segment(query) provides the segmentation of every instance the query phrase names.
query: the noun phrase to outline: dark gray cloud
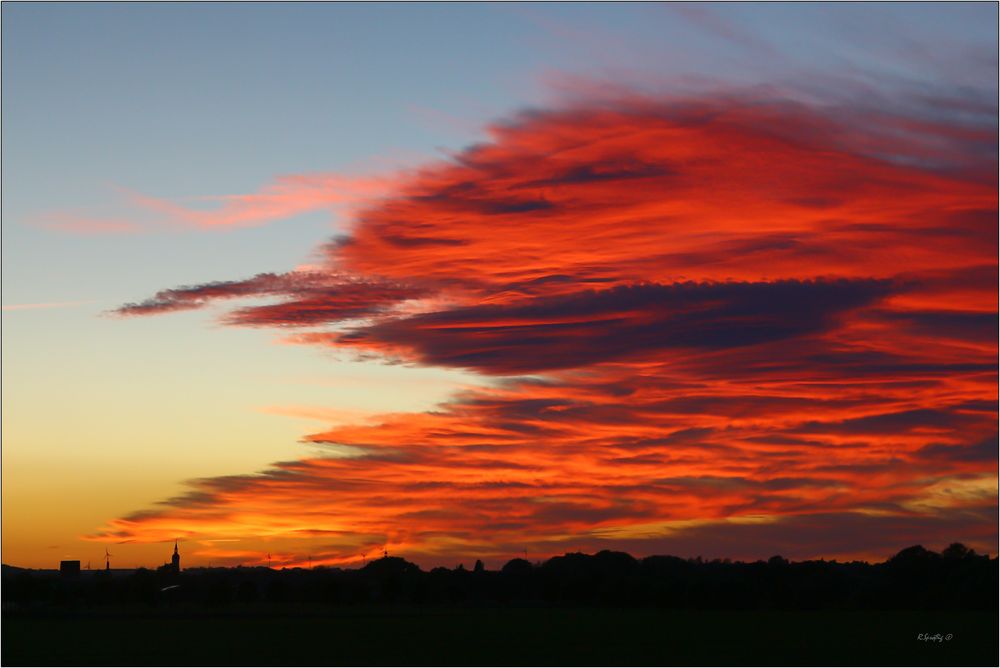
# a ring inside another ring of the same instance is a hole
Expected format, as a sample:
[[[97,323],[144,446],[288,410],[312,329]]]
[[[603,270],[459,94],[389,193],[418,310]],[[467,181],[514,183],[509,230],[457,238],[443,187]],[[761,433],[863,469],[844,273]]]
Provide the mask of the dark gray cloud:
[[[465,307],[380,323],[339,336],[338,343],[377,347],[381,345],[411,347],[426,364],[470,368],[493,374],[515,374],[581,366],[606,361],[630,358],[669,348],[728,349],[792,338],[822,331],[840,314],[878,300],[891,292],[890,282],[864,279],[860,280],[781,281],[752,283],[711,283],[643,284],[534,300],[518,304]]]

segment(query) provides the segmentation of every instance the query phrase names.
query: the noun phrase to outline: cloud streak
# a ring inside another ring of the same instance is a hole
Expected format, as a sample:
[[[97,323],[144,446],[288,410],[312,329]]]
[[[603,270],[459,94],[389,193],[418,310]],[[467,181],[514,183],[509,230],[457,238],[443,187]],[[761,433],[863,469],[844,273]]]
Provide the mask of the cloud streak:
[[[253,193],[201,198],[217,205],[211,208],[193,208],[166,199],[154,197],[122,188],[118,189],[131,204],[140,209],[160,216],[164,222],[192,228],[213,229],[252,227],[314,211],[330,210],[357,202],[364,198],[373,198],[384,186],[384,179],[349,177],[333,174],[300,174],[281,176]]]
[[[305,271],[297,271],[284,274],[260,274],[249,279],[238,281],[223,281],[161,291],[151,298],[137,303],[124,304],[112,313],[121,316],[142,316],[201,308],[212,301],[227,299],[279,296],[287,300],[278,305],[262,305],[240,308],[230,313],[225,320],[230,323],[242,325],[301,326],[361,317],[398,303],[421,296],[424,290],[399,283]]]
[[[227,230],[256,227],[318,211],[350,211],[352,206],[375,198],[395,181],[395,176],[353,177],[336,174],[313,173],[282,175],[251,193],[188,198],[178,201],[147,195],[122,186],[114,186],[114,190],[122,201],[119,207],[124,213],[103,217],[76,211],[53,211],[33,217],[28,223],[53,231],[86,236],[142,233],[160,230]]]

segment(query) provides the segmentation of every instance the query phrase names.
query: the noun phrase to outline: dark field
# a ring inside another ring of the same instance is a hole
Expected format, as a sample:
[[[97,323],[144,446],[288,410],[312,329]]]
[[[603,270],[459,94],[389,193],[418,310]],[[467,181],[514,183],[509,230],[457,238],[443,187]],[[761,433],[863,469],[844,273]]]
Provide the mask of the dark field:
[[[673,611],[649,609],[579,608],[451,608],[359,610],[300,616],[246,615],[185,616],[161,615],[4,616],[2,644],[2,665],[945,665],[998,665],[998,616],[996,612],[956,611]],[[939,642],[917,640],[920,633],[953,637]]]

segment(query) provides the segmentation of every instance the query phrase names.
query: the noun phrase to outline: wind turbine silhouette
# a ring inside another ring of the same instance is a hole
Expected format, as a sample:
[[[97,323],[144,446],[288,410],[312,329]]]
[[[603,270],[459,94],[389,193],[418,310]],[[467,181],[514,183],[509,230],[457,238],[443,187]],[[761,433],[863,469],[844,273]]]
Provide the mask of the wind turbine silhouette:
[[[106,566],[106,570],[109,571],[110,569],[110,556],[114,556],[109,552],[107,546],[105,550]]]

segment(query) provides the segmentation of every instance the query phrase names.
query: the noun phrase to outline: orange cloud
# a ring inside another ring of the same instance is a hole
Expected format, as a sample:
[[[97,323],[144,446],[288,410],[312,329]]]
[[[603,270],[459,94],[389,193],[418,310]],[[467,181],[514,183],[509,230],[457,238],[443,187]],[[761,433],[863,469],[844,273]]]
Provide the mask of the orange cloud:
[[[997,414],[997,204],[994,127],[731,98],[674,100],[624,98],[526,114],[491,129],[492,140],[396,180],[392,188],[355,211],[351,233],[325,246],[326,268],[169,290],[119,312],[133,314],[197,307],[216,299],[268,296],[277,302],[233,310],[224,320],[232,325],[322,326],[289,339],[403,362],[471,369],[496,379],[489,389],[469,390],[432,413],[387,415],[307,437],[358,454],[281,463],[261,474],[196,481],[193,491],[154,510],[111,521],[94,539],[155,542],[179,535],[311,542],[329,563],[343,563],[384,542],[428,560],[509,554],[529,545],[535,554],[610,545],[641,552],[705,545],[728,546],[731,556],[768,556],[767,543],[803,542],[785,553],[796,556],[870,555],[891,538],[899,543],[961,540],[987,551],[996,537],[995,503],[982,492],[995,489]],[[721,541],[727,529],[743,543]]]
[[[283,175],[254,193],[202,198],[219,205],[209,209],[188,207],[165,199],[153,197],[122,188],[118,188],[134,206],[161,215],[164,222],[205,229],[255,226],[317,210],[327,210],[373,197],[386,187],[388,179],[352,177],[330,174]]]
[[[140,193],[115,185],[115,191],[124,198],[128,216],[102,217],[71,211],[59,211],[42,214],[30,220],[31,224],[55,231],[84,235],[125,234],[175,228],[209,230],[223,230],[258,226],[316,211],[350,211],[353,206],[371,200],[390,187],[397,177],[393,176],[365,177],[351,177],[335,174],[313,173],[280,176],[254,193],[190,198],[183,203]]]

